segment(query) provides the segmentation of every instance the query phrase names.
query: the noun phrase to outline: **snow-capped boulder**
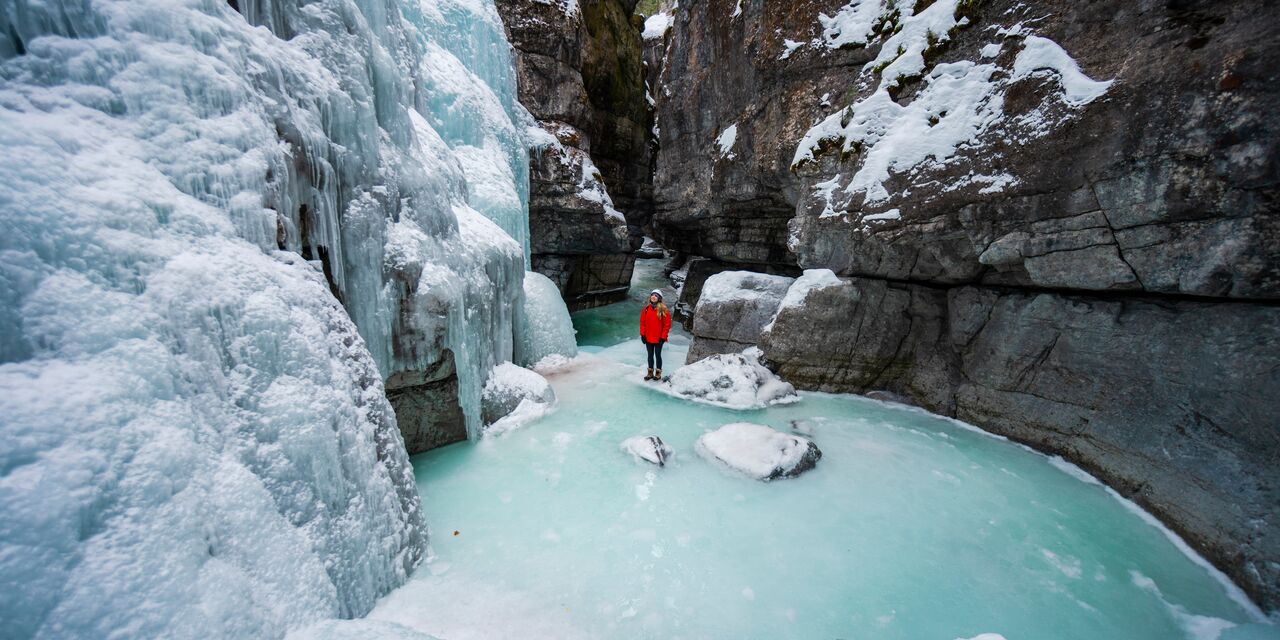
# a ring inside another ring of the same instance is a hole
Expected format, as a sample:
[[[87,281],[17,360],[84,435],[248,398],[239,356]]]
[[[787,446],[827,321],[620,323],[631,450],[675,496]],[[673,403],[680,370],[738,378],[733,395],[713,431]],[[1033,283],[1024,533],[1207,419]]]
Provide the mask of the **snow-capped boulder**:
[[[702,457],[725,465],[752,478],[764,481],[797,476],[815,467],[822,454],[816,445],[808,439],[783,433],[764,425],[743,422],[728,424],[705,434],[696,441],[695,449]]]
[[[534,371],[520,367],[510,362],[504,362],[494,367],[483,389],[482,396],[482,420],[487,425],[491,425],[514,413],[524,405],[521,414],[536,408],[544,410],[554,404],[556,399],[553,389],[545,378]]]
[[[674,395],[697,402],[735,409],[757,409],[772,405],[798,401],[799,397],[792,385],[780,379],[759,362],[760,350],[753,347],[740,353],[715,355],[682,367],[656,388]]]
[[[726,271],[711,275],[703,284],[692,326],[694,338],[687,356],[689,362],[697,361],[709,355],[738,352],[757,343],[762,330],[771,320],[796,278],[745,271]]]
[[[672,449],[657,436],[637,436],[624,440],[621,444],[621,449],[638,459],[660,466],[665,466],[665,462],[670,459],[673,453]]]

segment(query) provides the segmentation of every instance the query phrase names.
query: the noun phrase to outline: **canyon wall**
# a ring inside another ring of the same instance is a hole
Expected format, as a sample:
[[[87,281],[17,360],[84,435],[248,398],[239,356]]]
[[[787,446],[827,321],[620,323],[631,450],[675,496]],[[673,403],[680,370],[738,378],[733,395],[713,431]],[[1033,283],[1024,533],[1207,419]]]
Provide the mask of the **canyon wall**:
[[[635,3],[616,0],[593,0],[547,3],[530,0],[502,0],[497,3],[515,51],[520,100],[534,117],[531,154],[530,229],[532,268],[556,282],[571,309],[582,309],[624,299],[631,276],[634,257],[651,214],[651,111],[646,94],[642,60],[643,50],[639,18],[631,15]]]
[[[1077,462],[1161,518],[1269,609],[1280,605],[1280,476],[1280,423],[1267,401],[1280,392],[1280,232],[1280,156],[1277,152],[1277,9],[1269,3],[997,1],[878,2],[713,0],[675,8],[656,93],[659,146],[654,186],[656,235],[668,248],[716,260],[718,270],[830,269],[839,282],[810,288],[800,304],[782,307],[758,341],[769,365],[799,387],[842,392],[883,391]],[[698,307],[692,328],[715,341],[718,309]]]

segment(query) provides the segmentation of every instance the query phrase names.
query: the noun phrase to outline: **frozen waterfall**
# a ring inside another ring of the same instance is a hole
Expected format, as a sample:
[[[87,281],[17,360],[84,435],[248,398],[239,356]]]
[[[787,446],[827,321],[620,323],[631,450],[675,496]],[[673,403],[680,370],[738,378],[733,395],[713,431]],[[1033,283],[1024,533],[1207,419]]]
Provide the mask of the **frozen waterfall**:
[[[149,637],[278,636],[297,624],[362,614],[419,563],[425,536],[419,500],[382,381],[389,373],[427,369],[452,353],[469,430],[479,429],[479,389],[493,365],[512,358],[527,259],[527,157],[508,46],[490,1],[320,0],[303,6],[274,0],[0,0],[0,141],[8,155],[0,171],[0,463],[0,616],[17,636],[104,636],[117,632]]]

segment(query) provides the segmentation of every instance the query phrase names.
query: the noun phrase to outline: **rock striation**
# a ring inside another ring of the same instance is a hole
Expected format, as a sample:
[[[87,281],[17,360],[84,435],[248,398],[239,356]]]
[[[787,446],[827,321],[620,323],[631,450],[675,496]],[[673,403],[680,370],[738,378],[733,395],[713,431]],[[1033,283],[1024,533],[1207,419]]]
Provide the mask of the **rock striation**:
[[[791,305],[783,302],[757,339],[766,365],[800,388],[848,392],[887,391],[1077,462],[1158,516],[1268,608],[1280,607],[1280,532],[1266,524],[1280,518],[1280,436],[1265,400],[1280,393],[1280,215],[1280,160],[1273,114],[1280,105],[1280,51],[1271,35],[1280,15],[1268,2],[970,2],[938,0],[905,6],[825,0],[778,4],[713,0],[676,8],[656,92],[660,147],[655,174],[655,236],[668,248],[711,260],[720,270],[828,269],[796,279],[785,299],[805,280],[822,280]],[[741,312],[728,303],[700,301],[685,281],[697,352],[740,350],[740,341],[718,346]]]
[[[651,214],[652,115],[645,88],[640,19],[630,16],[635,2],[600,0],[560,3],[531,0],[500,0],[497,4],[515,52],[520,101],[536,119],[532,133],[530,199],[530,241],[533,269],[551,278],[559,287],[572,311],[624,299],[635,261],[630,252],[639,247]]]

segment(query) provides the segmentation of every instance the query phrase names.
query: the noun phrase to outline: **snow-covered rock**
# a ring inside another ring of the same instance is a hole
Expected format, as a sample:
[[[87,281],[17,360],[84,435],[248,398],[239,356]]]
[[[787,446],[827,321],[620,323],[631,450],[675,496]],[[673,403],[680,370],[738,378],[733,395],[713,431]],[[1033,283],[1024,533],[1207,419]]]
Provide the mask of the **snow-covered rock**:
[[[456,3],[430,11],[416,3],[94,0],[93,2],[0,2],[0,228],[0,551],[0,616],[6,637],[281,637],[289,630],[328,618],[360,616],[413,571],[425,549],[426,529],[405,447],[383,383],[397,373],[425,374],[454,352],[460,401],[478,429],[480,385],[493,364],[511,357],[511,310],[524,268],[525,205],[516,184],[527,184],[527,149],[510,116],[518,110],[503,27],[490,2]],[[503,51],[480,61],[469,53]]]
[[[621,449],[638,459],[660,466],[665,466],[666,461],[671,458],[674,451],[657,436],[636,436],[624,440],[621,444]]]
[[[695,450],[706,459],[721,463],[752,478],[765,481],[781,478],[795,477],[815,467],[822,454],[816,445],[808,439],[779,432],[765,425],[741,422],[728,424],[701,436],[695,444]]]
[[[494,367],[483,389],[482,396],[482,413],[485,424],[490,426],[488,433],[494,433],[492,425],[515,413],[527,418],[536,411],[538,416],[556,402],[555,393],[546,379],[535,371],[521,367],[509,362],[505,362]]]
[[[782,404],[799,401],[799,397],[792,385],[780,379],[759,362],[760,350],[753,347],[740,353],[715,355],[680,368],[666,381],[659,384],[656,388],[680,397],[702,403],[734,409],[756,409],[776,404]]]
[[[744,271],[726,271],[707,277],[698,300],[692,328],[695,337],[688,354],[688,361],[692,362],[714,354],[735,353],[757,344],[762,330],[770,322],[795,279],[788,277]]]

